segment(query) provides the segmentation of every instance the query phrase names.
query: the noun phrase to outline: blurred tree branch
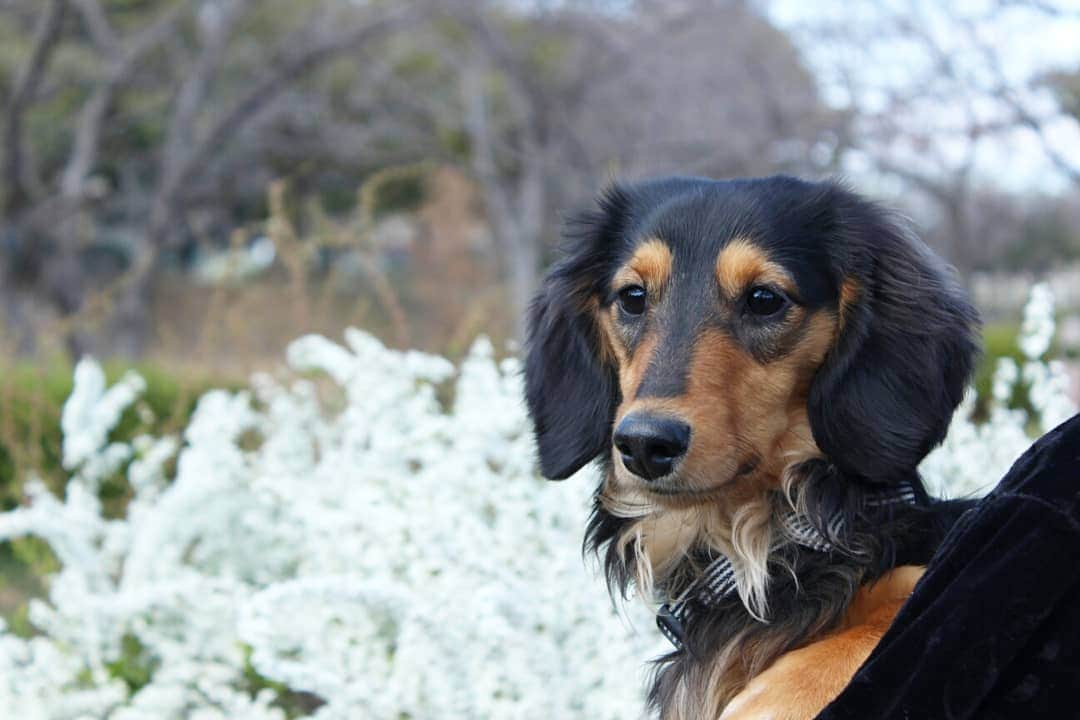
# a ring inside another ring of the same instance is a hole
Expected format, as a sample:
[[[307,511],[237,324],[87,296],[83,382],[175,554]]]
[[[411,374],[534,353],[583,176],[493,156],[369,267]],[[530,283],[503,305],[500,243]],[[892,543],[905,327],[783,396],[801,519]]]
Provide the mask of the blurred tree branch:
[[[171,243],[176,220],[186,195],[233,136],[263,108],[303,75],[342,52],[356,50],[367,43],[399,30],[420,17],[414,9],[380,11],[373,17],[365,18],[354,27],[312,39],[303,29],[284,38],[271,56],[276,57],[269,70],[215,119],[202,137],[195,136],[194,123],[209,85],[221,64],[231,30],[247,6],[247,0],[235,0],[207,37],[194,71],[187,78],[178,95],[165,144],[158,186],[152,201],[145,241],[136,253],[130,270],[128,290],[118,303],[116,320],[123,332],[125,351],[132,355],[139,355],[145,339],[145,309],[151,290],[149,278],[160,250]]]
[[[865,18],[810,22],[803,31],[808,42],[826,38],[829,50],[821,67],[829,72],[848,100],[853,121],[849,144],[864,164],[930,203],[920,213],[931,228],[931,239],[966,278],[992,261],[1012,239],[1007,234],[1017,231],[1017,218],[1002,223],[1004,194],[987,187],[987,177],[978,169],[986,151],[1016,139],[1019,131],[1028,131],[1048,161],[1065,180],[1080,188],[1080,165],[1050,139],[1050,127],[1067,119],[1060,102],[1049,102],[1039,86],[1048,82],[1037,74],[1024,78],[1004,65],[1007,55],[1000,34],[1021,16],[1041,16],[1073,21],[1076,13],[1055,4],[1002,0],[975,8],[912,0],[875,13],[872,24]],[[881,77],[867,71],[883,48],[891,49],[892,57],[904,70]],[[1021,213],[1017,200],[1012,200],[1011,214]]]
[[[187,2],[177,2],[168,7],[128,41],[121,41],[114,33],[103,10],[97,0],[73,0],[83,17],[87,29],[105,58],[106,75],[85,103],[80,113],[72,152],[61,179],[61,194],[67,198],[81,198],[86,178],[96,162],[100,146],[102,128],[116,94],[130,79],[141,59],[154,49],[174,31],[187,7]]]
[[[67,7],[67,0],[48,0],[45,9],[40,13],[32,43],[32,50],[25,64],[20,70],[4,116],[3,157],[2,175],[7,189],[0,207],[4,213],[12,213],[18,210],[36,195],[40,182],[30,166],[31,162],[23,135],[23,121],[27,110],[33,102],[52,54],[60,38]]]
[[[233,138],[284,92],[331,59],[384,38],[419,18],[420,2],[403,7],[342,8],[336,12],[346,23],[312,21],[296,30],[280,34],[271,50],[261,51],[260,74],[223,103],[213,92],[235,43],[234,29],[260,5],[249,0],[225,0],[208,10],[186,0],[153,2],[137,23],[125,18],[125,30],[117,30],[106,7],[98,0],[52,0],[37,13],[32,49],[18,74],[3,116],[2,224],[16,242],[1,249],[13,262],[4,263],[5,282],[0,283],[11,315],[24,302],[11,295],[30,280],[25,269],[40,273],[40,291],[65,314],[78,310],[85,292],[85,277],[79,266],[82,233],[75,222],[91,204],[101,199],[101,180],[90,181],[101,158],[103,141],[120,97],[153,67],[153,56],[170,48],[193,27],[197,45],[193,54],[177,68],[178,83],[158,87],[171,93],[170,108],[160,146],[149,159],[153,182],[144,234],[132,244],[131,261],[114,306],[113,324],[119,327],[124,351],[137,355],[146,335],[144,315],[159,252],[175,243],[186,201],[208,176]],[[66,159],[48,178],[38,178],[31,165],[33,148],[24,131],[24,116],[41,92],[50,58],[59,49],[79,42],[66,20],[70,10],[75,10],[88,43],[101,62],[85,77],[89,90],[75,112]],[[84,340],[73,338],[72,352],[79,355],[87,349]],[[11,272],[24,272],[18,283]]]
[[[367,20],[357,27],[345,30],[331,36],[303,42],[304,32],[285,38],[275,53],[279,58],[268,73],[215,119],[203,138],[195,138],[191,127],[197,103],[193,100],[204,95],[206,82],[220,63],[219,56],[227,38],[227,23],[223,23],[223,33],[204,54],[197,70],[190,78],[191,86],[181,93],[166,144],[163,172],[150,223],[149,235],[154,245],[167,241],[168,224],[185,191],[198,179],[199,175],[226,143],[261,109],[303,75],[342,52],[357,49],[365,43],[401,29],[409,22],[417,20],[419,14],[409,9],[386,14]]]

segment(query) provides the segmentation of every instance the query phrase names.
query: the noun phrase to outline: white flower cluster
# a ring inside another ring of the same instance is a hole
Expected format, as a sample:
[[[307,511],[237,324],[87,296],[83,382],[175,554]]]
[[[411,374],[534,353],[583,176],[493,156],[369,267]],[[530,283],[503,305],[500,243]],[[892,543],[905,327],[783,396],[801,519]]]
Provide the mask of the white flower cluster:
[[[129,444],[107,442],[110,430],[144,385],[133,375],[108,389],[98,365],[81,362],[63,416],[65,467],[73,473],[62,501],[32,481],[27,505],[0,515],[0,540],[31,534],[46,540],[63,566],[50,580],[49,599],[31,603],[30,619],[40,634],[27,640],[0,630],[0,716],[32,720],[285,719],[279,687],[317,699],[311,718],[630,718],[642,715],[646,660],[666,650],[647,610],[632,603],[621,616],[610,604],[602,581],[582,562],[580,543],[595,476],[554,485],[537,478],[517,361],[494,362],[490,343],[480,340],[459,368],[436,356],[390,351],[366,334],[349,330],[343,346],[312,335],[290,346],[284,379],[258,375],[250,393],[209,392],[202,398],[182,437],[141,437]],[[1025,427],[1047,428],[1074,410],[1063,400],[1061,368],[1041,361],[1053,332],[1052,298],[1038,290],[1025,318],[1025,368],[1003,363],[999,369],[991,420],[977,427],[969,421],[970,399],[958,414],[946,445],[928,458],[923,469],[939,493],[964,494],[992,484],[1029,442]],[[124,519],[105,518],[96,491],[103,478],[123,468],[134,493]],[[1029,383],[1038,418],[1003,407],[1020,376]],[[115,668],[124,661],[142,667],[145,680],[134,684]],[[175,478],[166,470],[175,457]]]
[[[1069,378],[1061,361],[1045,360],[1055,333],[1054,298],[1048,286],[1042,282],[1033,287],[1025,309],[1018,344],[1026,360],[1020,365],[1010,357],[1000,358],[995,369],[988,420],[979,424],[971,421],[975,401],[974,392],[970,390],[955,415],[944,443],[928,455],[920,467],[931,494],[954,498],[979,496],[990,490],[1031,443],[1031,438],[1049,431],[1078,411],[1068,394]],[[1026,384],[1032,411],[1010,408],[1008,404],[1016,386],[1021,380]]]
[[[26,506],[0,515],[0,540],[30,534],[46,539],[63,566],[50,582],[49,601],[33,601],[29,617],[41,635],[28,640],[0,631],[0,717],[24,719],[285,719],[270,684],[253,693],[249,671],[322,700],[312,718],[631,718],[642,714],[645,660],[666,649],[644,607],[630,606],[633,621],[614,610],[602,582],[581,559],[581,540],[595,476],[549,484],[536,477],[518,362],[494,363],[490,342],[479,340],[459,369],[440,357],[387,350],[371,337],[351,330],[344,346],[309,336],[290,346],[287,380],[256,376],[250,393],[210,392],[201,399],[182,439],[141,437],[129,445],[107,442],[109,431],[143,386],[132,376],[107,389],[98,365],[81,362],[63,416],[65,466],[73,473],[62,501],[34,482]],[[96,493],[100,481],[130,460],[125,471],[134,493],[124,520],[105,519]],[[114,668],[134,646],[150,680],[133,692]],[[449,410],[440,403],[439,389],[454,397]],[[169,483],[165,467],[175,457],[175,479]]]

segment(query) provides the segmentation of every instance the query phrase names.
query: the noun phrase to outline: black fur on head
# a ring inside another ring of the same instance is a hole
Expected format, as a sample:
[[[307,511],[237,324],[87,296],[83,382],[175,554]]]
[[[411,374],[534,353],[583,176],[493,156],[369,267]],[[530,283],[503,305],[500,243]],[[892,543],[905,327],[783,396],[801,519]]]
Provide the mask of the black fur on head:
[[[617,263],[626,255],[637,227],[682,198],[714,192],[725,200],[715,212],[731,215],[732,196],[745,195],[747,218],[732,217],[730,222],[769,226],[762,241],[823,274],[842,320],[840,337],[812,387],[808,407],[814,438],[829,459],[850,479],[881,483],[908,477],[928,451],[941,441],[972,372],[977,352],[978,317],[950,270],[892,213],[834,183],[809,184],[785,178],[723,183],[689,178],[671,178],[609,188],[594,209],[573,216],[566,226],[563,257],[551,268],[528,313],[526,351],[527,401],[536,429],[542,473],[551,479],[563,479],[594,458],[610,454],[610,424],[619,399],[616,372],[605,352],[594,314]],[[763,222],[753,216],[772,211],[792,215]]]
[[[667,178],[630,185],[613,184],[599,197],[594,208],[572,214],[564,225],[562,257],[549,269],[541,289],[529,308],[525,349],[526,398],[538,445],[541,471],[547,479],[564,480],[593,459],[610,456],[611,424],[619,398],[617,370],[604,352],[603,340],[594,315],[598,303],[608,293],[608,284],[618,262],[623,259],[636,226],[666,200],[709,181],[685,178]]]
[[[525,364],[527,402],[535,427],[541,469],[546,478],[563,479],[598,457],[604,472],[587,533],[587,546],[601,553],[611,589],[623,592],[647,563],[649,582],[661,601],[675,597],[694,580],[705,558],[725,553],[769,609],[767,624],[747,602],[748,593],[722,607],[701,609],[687,627],[686,650],[665,657],[650,696],[669,716],[694,717],[701,710],[686,698],[709,696],[721,703],[778,654],[807,641],[839,623],[858,586],[901,564],[924,564],[964,505],[940,503],[928,497],[917,474],[918,463],[943,437],[974,367],[978,318],[948,268],[896,217],[838,184],[771,178],[725,181],[673,177],[614,187],[602,196],[596,208],[568,222],[564,255],[551,269],[529,312]],[[716,462],[716,481],[702,501],[674,502],[656,492],[656,485],[701,484],[727,440],[698,455],[693,471],[639,484],[632,492],[651,499],[641,514],[612,510],[611,497],[628,486],[625,463],[613,453],[613,422],[634,402],[669,413],[691,408],[694,444],[710,433],[730,432],[735,446],[753,447],[758,454],[739,464]],[[785,373],[806,373],[776,418],[797,417],[791,436],[801,440],[770,458],[732,426],[766,407],[759,393],[735,394],[742,415],[723,414],[730,367],[732,379],[767,376],[763,389]],[[743,316],[748,289],[730,292],[720,269],[730,248],[746,270],[767,261],[773,275],[790,284],[791,314],[771,327]],[[635,328],[613,338],[619,279],[645,242],[663,246],[664,284]],[[778,541],[774,519],[792,510],[806,517],[837,548],[831,553],[812,552]],[[915,505],[881,508],[874,493],[903,482],[915,489]],[[700,528],[663,544],[663,558],[640,542],[670,526]],[[642,346],[653,354],[630,378],[620,366]],[[704,383],[713,394],[703,399],[688,397]],[[737,543],[733,512],[743,519]],[[704,362],[716,347],[717,365]],[[807,362],[782,365],[797,355]]]
[[[630,209],[628,197],[615,187],[599,200],[597,211],[581,212],[565,225],[568,253],[549,270],[542,289],[529,308],[525,358],[526,398],[538,442],[541,471],[548,479],[565,479],[593,459],[609,451],[612,419],[618,399],[616,368],[604,360],[600,332],[594,316],[595,300],[602,294],[614,260],[612,249],[616,247]]]
[[[849,296],[843,300],[841,333],[837,345],[817,375],[808,403],[815,440],[827,456],[848,478],[880,483],[909,477],[925,455],[942,440],[971,375],[977,353],[978,316],[947,267],[907,227],[882,208],[836,186],[826,188],[818,224],[831,238],[830,255],[834,276],[846,280]]]

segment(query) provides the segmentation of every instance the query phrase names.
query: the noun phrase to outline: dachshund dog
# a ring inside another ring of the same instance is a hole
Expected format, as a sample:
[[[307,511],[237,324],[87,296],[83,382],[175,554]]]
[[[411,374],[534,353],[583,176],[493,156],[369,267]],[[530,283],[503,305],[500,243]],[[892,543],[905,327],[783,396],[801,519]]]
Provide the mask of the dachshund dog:
[[[662,606],[657,620],[677,649],[657,662],[649,699],[665,720],[707,718],[812,718],[839,693],[885,632],[949,528],[968,504],[930,499],[916,470],[923,457],[941,441],[973,371],[980,320],[947,267],[896,216],[834,182],[816,183],[779,176],[725,181],[673,177],[611,187],[593,208],[568,222],[566,255],[552,267],[529,313],[525,366],[527,401],[534,422],[541,470],[547,478],[564,479],[596,458],[603,468],[585,543],[602,557],[610,590],[625,594],[630,585]]]

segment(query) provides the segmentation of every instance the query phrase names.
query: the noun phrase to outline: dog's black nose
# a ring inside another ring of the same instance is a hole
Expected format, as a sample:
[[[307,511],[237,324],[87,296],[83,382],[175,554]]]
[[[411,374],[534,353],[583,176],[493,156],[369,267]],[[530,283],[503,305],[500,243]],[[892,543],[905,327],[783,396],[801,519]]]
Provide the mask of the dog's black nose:
[[[688,425],[674,420],[638,415],[629,415],[620,422],[614,434],[613,440],[625,466],[632,473],[647,480],[652,480],[668,474],[676,460],[686,453],[691,430]]]

